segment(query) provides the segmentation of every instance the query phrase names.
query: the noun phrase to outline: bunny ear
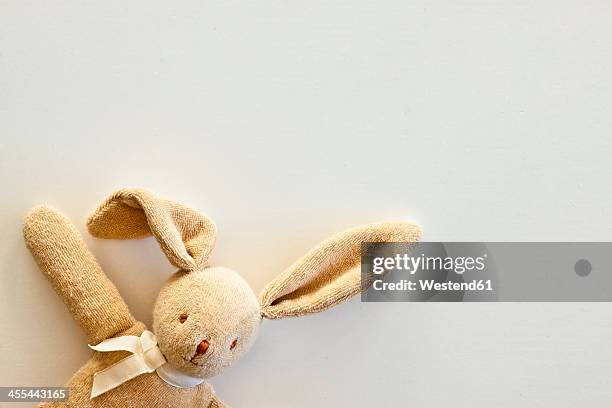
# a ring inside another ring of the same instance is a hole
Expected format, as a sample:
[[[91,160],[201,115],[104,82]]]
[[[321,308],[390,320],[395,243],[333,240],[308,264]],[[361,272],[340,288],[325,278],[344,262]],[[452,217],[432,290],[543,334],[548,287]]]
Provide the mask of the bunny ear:
[[[319,244],[266,286],[260,296],[260,303],[263,316],[272,319],[299,316],[323,311],[359,293],[361,289],[361,243],[366,242],[414,242],[419,240],[421,232],[417,225],[406,222],[386,222],[362,226],[341,233]]]
[[[112,194],[88,219],[87,226],[90,233],[95,237],[113,239],[133,239],[146,237],[152,235],[156,238],[162,250],[173,265],[185,271],[191,271],[203,268],[214,246],[216,235],[216,229],[212,220],[200,212],[173,201],[161,199],[144,189],[125,189]]]

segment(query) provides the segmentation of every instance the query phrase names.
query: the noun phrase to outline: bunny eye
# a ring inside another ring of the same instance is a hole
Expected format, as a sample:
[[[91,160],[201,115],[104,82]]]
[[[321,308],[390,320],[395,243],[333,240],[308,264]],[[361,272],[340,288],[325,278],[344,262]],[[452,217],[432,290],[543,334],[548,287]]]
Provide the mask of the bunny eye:
[[[230,350],[233,350],[237,345],[237,341],[239,340],[235,339],[234,339],[230,346]]]
[[[182,313],[179,317],[179,322],[182,323],[183,323],[187,320],[188,316],[186,313]]]

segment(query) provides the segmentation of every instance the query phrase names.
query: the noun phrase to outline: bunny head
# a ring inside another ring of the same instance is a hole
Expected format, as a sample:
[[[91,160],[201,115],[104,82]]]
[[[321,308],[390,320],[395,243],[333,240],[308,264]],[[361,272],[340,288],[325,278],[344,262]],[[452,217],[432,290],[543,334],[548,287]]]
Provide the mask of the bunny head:
[[[212,267],[192,272],[178,272],[171,277],[162,289],[155,304],[153,329],[159,339],[159,346],[169,363],[183,372],[199,377],[208,378],[218,374],[237,360],[249,349],[256,337],[262,319],[257,298],[253,291],[244,279],[234,271],[221,267]]]
[[[266,286],[258,298],[241,275],[227,268],[209,266],[208,261],[215,242],[216,230],[213,221],[203,214],[174,201],[160,199],[146,190],[132,189],[120,191],[110,196],[88,220],[88,228],[91,234],[99,238],[132,239],[153,235],[170,262],[179,269],[163,286],[156,301],[153,316],[153,327],[160,350],[174,368],[186,374],[201,378],[207,378],[217,375],[247,352],[255,340],[262,318],[274,319],[300,316],[325,310],[359,293],[361,289],[360,270],[361,242],[414,242],[420,238],[420,229],[416,225],[405,222],[390,222],[366,225],[343,232],[319,244]]]

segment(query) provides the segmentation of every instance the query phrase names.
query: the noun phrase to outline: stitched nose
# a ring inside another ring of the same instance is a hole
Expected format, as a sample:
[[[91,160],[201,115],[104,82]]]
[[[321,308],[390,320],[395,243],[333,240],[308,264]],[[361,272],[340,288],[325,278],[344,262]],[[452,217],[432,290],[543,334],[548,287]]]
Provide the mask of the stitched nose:
[[[203,340],[203,341],[199,343],[197,347],[196,352],[199,355],[201,355],[206,353],[209,347],[209,343],[207,340]]]

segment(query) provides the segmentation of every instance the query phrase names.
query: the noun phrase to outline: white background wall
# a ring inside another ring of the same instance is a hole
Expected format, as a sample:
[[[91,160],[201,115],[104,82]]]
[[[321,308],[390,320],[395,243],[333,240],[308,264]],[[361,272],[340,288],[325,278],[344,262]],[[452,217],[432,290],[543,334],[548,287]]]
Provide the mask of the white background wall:
[[[108,193],[123,186],[143,186],[206,211],[217,221],[220,234],[213,261],[241,272],[257,291],[319,240],[343,228],[370,221],[400,217],[420,221],[427,240],[609,240],[611,224],[612,3],[605,1],[278,1],[256,2],[218,1],[46,2],[0,0],[0,179],[3,195],[0,207],[0,329],[0,385],[61,385],[89,357],[86,341],[28,253],[21,238],[21,218],[31,206],[47,201],[63,211],[84,231],[84,219]],[[606,304],[364,304],[355,300],[318,316],[266,323],[250,355],[212,383],[221,397],[234,407],[395,406],[432,407],[608,407],[612,398],[612,306]],[[172,270],[153,241],[107,242],[85,238],[137,317],[149,324],[156,292]]]

